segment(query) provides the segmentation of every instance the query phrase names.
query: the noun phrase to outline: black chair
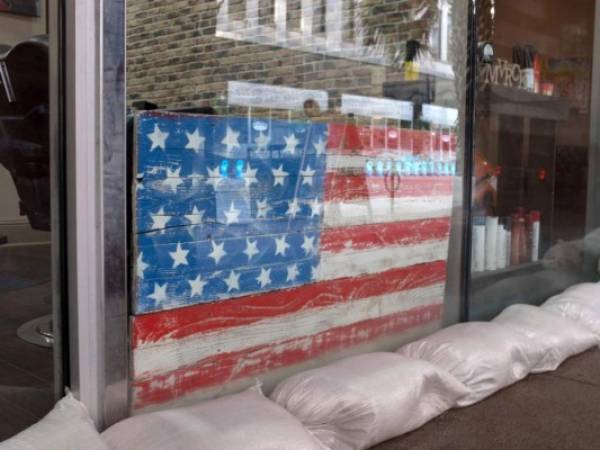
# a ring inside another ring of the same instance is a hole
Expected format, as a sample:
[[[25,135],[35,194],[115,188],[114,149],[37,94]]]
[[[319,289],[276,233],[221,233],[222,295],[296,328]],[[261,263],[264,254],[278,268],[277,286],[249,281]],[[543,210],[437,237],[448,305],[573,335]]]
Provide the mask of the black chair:
[[[0,46],[0,162],[9,172],[15,185],[19,198],[21,215],[26,215],[32,229],[50,231],[50,179],[49,130],[49,63],[48,40],[46,36],[35,36],[13,46]],[[51,316],[44,316],[25,323],[17,331],[18,336],[28,342],[51,348],[53,341]]]
[[[0,80],[3,84],[0,88],[0,162],[10,173],[19,196],[21,213],[27,216],[32,229],[50,231],[50,189],[49,166],[49,72],[48,41],[46,36],[36,36],[17,44],[11,48],[0,46]]]

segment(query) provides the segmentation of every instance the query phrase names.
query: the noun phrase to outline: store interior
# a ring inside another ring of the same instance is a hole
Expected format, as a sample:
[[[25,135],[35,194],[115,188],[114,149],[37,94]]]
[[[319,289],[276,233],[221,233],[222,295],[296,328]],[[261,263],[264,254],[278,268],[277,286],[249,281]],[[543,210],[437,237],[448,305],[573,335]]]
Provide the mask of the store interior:
[[[0,12],[0,68],[2,72],[2,84],[0,88],[0,442],[37,421],[51,408],[54,402],[54,372],[51,317],[52,309],[49,162],[48,115],[48,59],[47,30],[45,2],[39,2],[39,11],[30,10],[35,6],[30,2],[22,2],[23,6],[6,6],[9,10]]]
[[[597,258],[600,251],[590,244],[588,197],[590,175],[591,107],[595,2],[582,0],[567,3],[556,0],[540,2],[521,2],[514,0],[499,0],[494,2],[479,2],[486,5],[479,18],[479,39],[482,62],[480,67],[476,105],[475,157],[474,163],[476,182],[473,200],[473,224],[471,316],[476,319],[488,319],[513,303],[538,303],[576,282],[597,278]],[[488,56],[484,57],[484,46]]]

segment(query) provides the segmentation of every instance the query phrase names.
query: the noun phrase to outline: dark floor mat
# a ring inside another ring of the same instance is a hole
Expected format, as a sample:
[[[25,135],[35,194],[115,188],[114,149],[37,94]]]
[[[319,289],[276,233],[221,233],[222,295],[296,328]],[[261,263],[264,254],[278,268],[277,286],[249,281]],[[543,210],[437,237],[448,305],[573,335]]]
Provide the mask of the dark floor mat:
[[[23,277],[13,273],[0,273],[0,293],[8,292],[10,291],[29,288],[48,281],[49,280],[30,279],[32,278]]]

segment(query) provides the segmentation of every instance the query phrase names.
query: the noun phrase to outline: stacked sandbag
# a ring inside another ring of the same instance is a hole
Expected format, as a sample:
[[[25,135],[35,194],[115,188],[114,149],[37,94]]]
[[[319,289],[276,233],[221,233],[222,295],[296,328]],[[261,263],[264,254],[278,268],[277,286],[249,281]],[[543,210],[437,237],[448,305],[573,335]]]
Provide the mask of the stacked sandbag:
[[[543,356],[540,360],[532,369],[532,373],[541,373],[555,370],[568,358],[594,347],[598,341],[596,335],[585,327],[567,318],[535,306],[518,304],[509,307],[491,322],[508,327],[526,336],[530,341]]]
[[[542,358],[543,354],[522,334],[507,327],[495,323],[483,322],[474,322],[455,325],[441,330],[425,338],[401,347],[397,352],[407,357],[425,360],[450,373],[471,391],[469,395],[458,400],[458,406],[466,406],[474,404],[500,390],[526,377]]]
[[[371,353],[345,359],[330,365],[298,374],[282,382],[274,391],[271,398],[300,420],[327,448],[334,450],[364,449],[417,428],[456,405],[458,400],[470,394],[469,390],[453,376],[430,363],[405,357],[392,353]]]
[[[592,332],[600,339],[600,283],[585,283],[578,285],[572,286],[562,293],[551,298],[547,302],[542,305],[542,309],[553,312],[572,320],[584,326]]]
[[[574,285],[566,289],[562,294],[574,298],[578,298],[588,302],[600,308],[600,283],[582,283],[580,284]]]
[[[111,450],[298,450],[325,450],[323,446],[305,429],[299,421],[283,408],[264,397],[257,387],[241,393],[220,398],[189,407],[157,412],[131,417],[109,428],[102,436]]]
[[[70,393],[55,405],[54,409],[38,422],[10,439],[0,443],[0,450],[108,450],[88,413],[87,408]]]

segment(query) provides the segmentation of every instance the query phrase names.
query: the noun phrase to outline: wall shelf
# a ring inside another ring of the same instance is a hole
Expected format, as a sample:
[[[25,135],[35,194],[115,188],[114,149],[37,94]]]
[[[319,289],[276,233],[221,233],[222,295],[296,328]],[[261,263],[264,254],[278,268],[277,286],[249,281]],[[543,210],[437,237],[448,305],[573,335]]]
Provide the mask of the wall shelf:
[[[477,100],[479,111],[494,114],[555,121],[566,121],[569,116],[569,100],[557,97],[543,95],[530,92],[523,89],[498,85],[492,85],[488,84],[483,89],[479,91]]]

